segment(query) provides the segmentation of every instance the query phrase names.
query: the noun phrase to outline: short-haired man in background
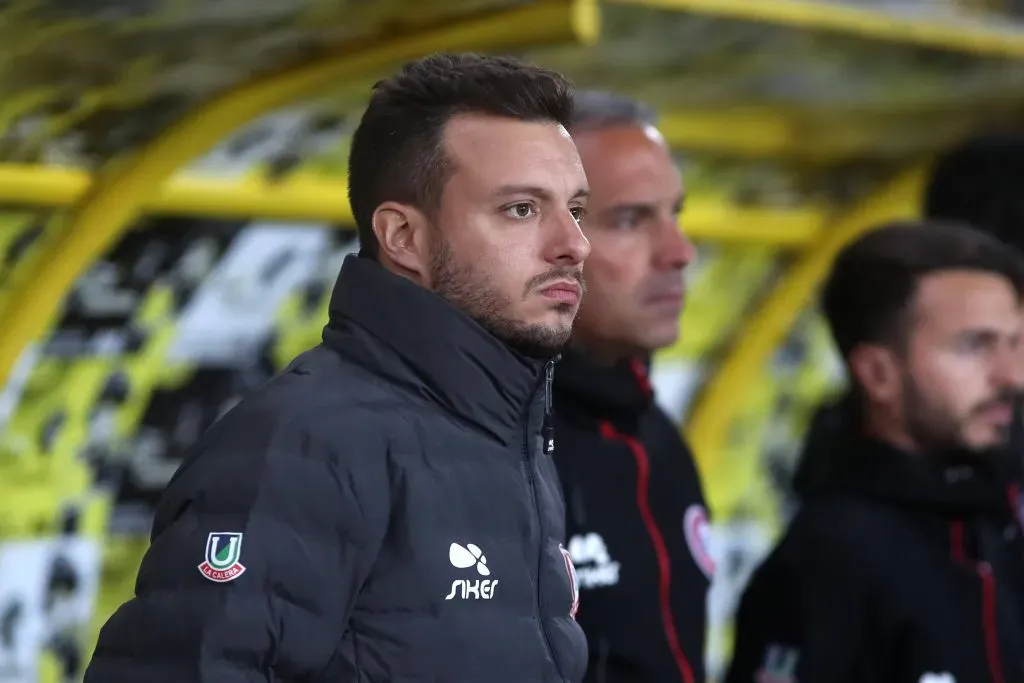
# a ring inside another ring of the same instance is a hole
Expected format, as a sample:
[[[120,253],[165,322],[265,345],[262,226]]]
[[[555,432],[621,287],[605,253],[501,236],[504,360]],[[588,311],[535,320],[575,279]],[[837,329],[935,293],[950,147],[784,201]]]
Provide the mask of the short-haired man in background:
[[[886,226],[859,239],[839,254],[823,292],[823,310],[849,373],[852,402],[846,427],[816,447],[831,449],[827,467],[808,480],[801,506],[781,543],[755,574],[742,599],[737,621],[737,643],[728,683],[769,681],[811,683],[920,683],[1024,680],[1024,546],[1013,504],[1015,479],[1006,448],[1019,374],[1017,368],[1024,279],[1021,255],[988,235],[961,225],[926,222]]]
[[[935,164],[925,189],[922,209],[925,218],[940,221],[952,221],[969,224],[1020,250],[1024,247],[1024,195],[1020,191],[1020,180],[1024,175],[1024,136],[1019,132],[985,133],[965,140],[941,156]],[[837,432],[848,428],[848,422],[856,419],[856,403],[848,393],[838,399],[820,406],[811,421],[793,481],[793,490],[798,493],[811,485],[811,481],[826,474],[830,464],[830,449],[817,446],[819,442],[826,443],[834,439]],[[1024,469],[1024,413],[1022,401],[1018,399],[1017,416],[1011,430],[1011,443]],[[1024,345],[1021,345],[1022,357],[1019,370],[1024,374]]]
[[[582,292],[581,267],[590,248],[578,224],[589,192],[579,157],[566,129],[572,106],[572,87],[562,76],[508,59],[440,54],[412,63],[376,86],[350,147],[350,196],[363,250],[345,261],[332,298],[323,344],[297,358],[285,372],[231,410],[203,436],[162,496],[134,597],[105,626],[85,680],[89,683],[305,683],[429,681],[578,683],[586,665],[586,640],[571,616],[577,598],[564,549],[564,506],[553,463],[545,452],[552,359],[567,341]]]
[[[582,598],[578,619],[588,637],[591,658],[586,680],[605,683],[692,683],[704,680],[705,606],[712,564],[704,543],[708,516],[692,458],[673,421],[655,404],[647,375],[650,355],[676,341],[685,291],[683,273],[696,251],[678,227],[684,197],[681,176],[649,110],[634,102],[607,93],[593,92],[577,96],[572,131],[593,191],[584,228],[593,249],[584,268],[589,290],[575,324],[571,348],[564,353],[555,375],[556,459],[566,495],[569,543]]]

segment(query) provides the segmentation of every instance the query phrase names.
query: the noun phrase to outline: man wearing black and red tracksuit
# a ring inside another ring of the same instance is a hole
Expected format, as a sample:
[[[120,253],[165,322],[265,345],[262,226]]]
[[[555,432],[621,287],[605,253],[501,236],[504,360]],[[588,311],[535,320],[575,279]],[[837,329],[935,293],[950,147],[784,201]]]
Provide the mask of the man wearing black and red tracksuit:
[[[632,102],[601,93],[585,93],[577,98],[573,134],[592,188],[585,229],[592,250],[584,269],[588,292],[574,326],[573,343],[556,367],[554,387],[555,457],[566,498],[568,549],[574,563],[581,603],[576,617],[588,638],[590,655],[586,681],[606,683],[699,683],[704,681],[706,598],[713,566],[706,544],[708,517],[693,460],[674,422],[657,406],[647,376],[650,354],[675,342],[684,292],[683,269],[694,257],[694,247],[677,228],[683,193],[679,173],[647,110]]]
[[[796,484],[801,506],[780,544],[755,573],[742,598],[736,625],[736,648],[726,683],[1024,683],[1024,548],[1019,512],[1018,468],[1007,445],[1014,425],[1013,399],[1020,390],[1019,351],[1024,275],[1024,260],[1015,250],[980,232],[958,225],[926,223],[884,227],[850,245],[839,255],[824,289],[823,308],[850,375],[851,391],[844,400],[822,412],[814,422]]]

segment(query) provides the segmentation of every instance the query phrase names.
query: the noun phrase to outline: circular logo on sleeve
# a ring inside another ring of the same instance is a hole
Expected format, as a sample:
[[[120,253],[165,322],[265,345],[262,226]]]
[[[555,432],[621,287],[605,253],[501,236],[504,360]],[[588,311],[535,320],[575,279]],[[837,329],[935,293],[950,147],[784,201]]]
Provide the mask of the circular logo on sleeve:
[[[710,580],[715,572],[715,562],[709,551],[710,529],[706,510],[702,505],[695,504],[688,507],[684,514],[683,527],[685,538],[690,551],[696,563],[701,570]]]

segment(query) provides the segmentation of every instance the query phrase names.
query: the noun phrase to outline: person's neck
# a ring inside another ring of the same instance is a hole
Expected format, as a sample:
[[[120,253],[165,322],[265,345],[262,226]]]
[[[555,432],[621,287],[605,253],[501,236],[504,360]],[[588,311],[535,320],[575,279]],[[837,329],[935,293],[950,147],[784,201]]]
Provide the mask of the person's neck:
[[[631,353],[617,344],[584,338],[578,335],[574,335],[570,343],[571,348],[586,356],[592,362],[598,365],[610,367],[643,356],[641,352]]]

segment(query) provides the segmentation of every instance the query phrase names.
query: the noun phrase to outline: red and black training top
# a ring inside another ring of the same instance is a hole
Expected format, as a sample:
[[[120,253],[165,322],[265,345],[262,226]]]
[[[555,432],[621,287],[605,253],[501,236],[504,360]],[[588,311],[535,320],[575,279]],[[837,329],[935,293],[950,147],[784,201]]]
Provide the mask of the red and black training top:
[[[692,457],[675,423],[655,404],[645,362],[637,361],[610,366],[599,366],[577,351],[569,351],[556,367],[554,386],[555,460],[564,489],[567,511],[567,547],[575,564],[581,600],[576,618],[589,639],[589,665],[585,680],[609,683],[701,683],[705,680],[704,663],[707,590],[715,567],[707,548],[708,513]]]
[[[815,478],[805,478],[799,492],[803,502],[781,543],[755,573],[742,599],[737,621],[735,654],[726,683],[769,681],[812,683],[918,683],[922,681],[989,683],[1024,683],[1024,555],[1019,516],[1018,467],[1010,453],[916,456],[859,435],[850,425],[836,424],[831,439],[811,434],[820,461]]]

